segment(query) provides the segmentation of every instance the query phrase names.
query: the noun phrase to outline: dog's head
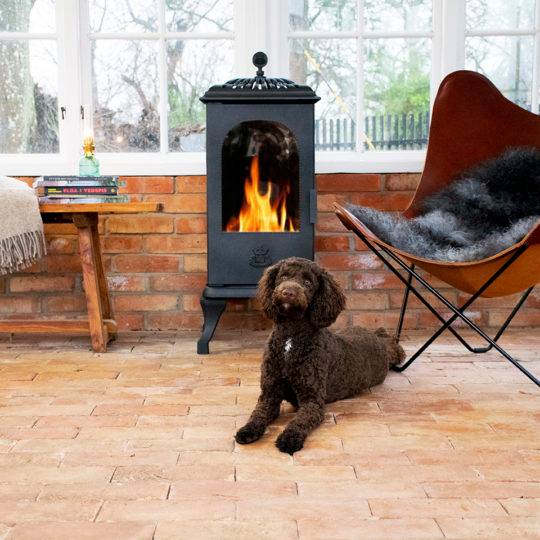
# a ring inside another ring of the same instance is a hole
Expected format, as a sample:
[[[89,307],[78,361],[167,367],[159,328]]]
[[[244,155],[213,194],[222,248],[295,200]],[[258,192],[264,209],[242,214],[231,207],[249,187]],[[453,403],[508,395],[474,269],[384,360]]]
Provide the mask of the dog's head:
[[[301,258],[289,258],[281,261],[266,270],[259,283],[258,296],[266,316],[275,321],[282,320],[299,320],[307,317],[313,325],[319,328],[328,326],[334,322],[345,306],[345,298],[340,286],[328,272],[312,261]]]

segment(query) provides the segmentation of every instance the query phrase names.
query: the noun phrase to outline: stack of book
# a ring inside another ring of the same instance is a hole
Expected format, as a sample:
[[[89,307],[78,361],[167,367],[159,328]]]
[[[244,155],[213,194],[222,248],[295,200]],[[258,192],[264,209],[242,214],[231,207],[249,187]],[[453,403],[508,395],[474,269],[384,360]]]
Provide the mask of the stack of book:
[[[84,177],[78,176],[44,176],[36,179],[33,186],[39,198],[40,203],[70,204],[77,203],[96,204],[94,203],[129,202],[129,196],[118,194],[119,187],[122,187],[117,176]]]

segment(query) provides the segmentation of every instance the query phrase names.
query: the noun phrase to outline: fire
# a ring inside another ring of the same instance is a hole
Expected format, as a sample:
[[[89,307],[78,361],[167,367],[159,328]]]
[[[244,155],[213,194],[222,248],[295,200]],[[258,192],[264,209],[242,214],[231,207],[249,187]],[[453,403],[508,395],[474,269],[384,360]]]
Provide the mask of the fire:
[[[289,185],[272,200],[274,183],[264,182],[264,193],[259,193],[259,156],[253,156],[250,166],[250,176],[245,180],[243,205],[238,216],[233,216],[226,225],[226,232],[274,232],[295,231],[292,221],[287,215],[286,198],[290,191]]]

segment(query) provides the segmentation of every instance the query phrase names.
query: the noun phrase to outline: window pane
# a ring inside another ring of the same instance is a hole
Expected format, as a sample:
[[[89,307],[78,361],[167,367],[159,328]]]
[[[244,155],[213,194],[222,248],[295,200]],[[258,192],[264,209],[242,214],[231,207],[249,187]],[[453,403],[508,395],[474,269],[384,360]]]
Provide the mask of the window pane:
[[[426,39],[370,39],[365,41],[364,76],[364,105],[365,121],[364,130],[367,137],[365,149],[390,150],[418,149],[426,146],[430,102],[431,40]]]
[[[205,151],[205,106],[199,99],[210,86],[223,83],[233,77],[233,61],[234,57],[232,40],[172,40],[167,42],[167,58],[169,113],[169,147],[171,151]]]
[[[289,20],[291,30],[304,31],[349,31],[356,29],[356,0],[338,0],[330,2],[327,0],[289,0]]]
[[[504,95],[519,105],[527,109],[531,109],[531,93],[533,66],[533,54],[534,49],[532,36],[493,36],[491,37],[471,37],[466,39],[466,67],[484,74],[502,91]]]
[[[153,41],[109,40],[96,40],[91,42],[94,95],[94,127],[97,151],[108,152],[154,152],[159,150],[159,84],[157,64],[158,43]]]
[[[534,28],[535,8],[535,0],[467,0],[466,5],[466,9],[467,29],[471,31],[477,30],[494,29],[509,29]]]
[[[432,28],[432,0],[405,0],[397,2],[389,2],[386,0],[364,0],[364,13],[365,29],[369,31],[430,31]]]
[[[154,32],[158,30],[158,0],[125,0],[121,1],[117,0],[113,1],[107,0],[89,0],[90,22],[90,32]]]
[[[55,153],[59,152],[58,137],[57,53],[55,41],[34,40],[30,41],[0,41],[0,97],[0,153]]]
[[[315,142],[317,150],[348,151],[355,149],[356,139],[355,119],[356,115],[356,39],[292,39],[290,45],[290,74],[293,81],[302,84],[307,84],[323,99],[315,105],[316,125]]]
[[[166,21],[168,31],[175,32],[184,32],[191,31],[204,32],[233,31],[233,16],[234,0],[166,0]]]
[[[15,32],[37,32],[42,33],[55,31],[55,0],[0,0],[0,31]]]

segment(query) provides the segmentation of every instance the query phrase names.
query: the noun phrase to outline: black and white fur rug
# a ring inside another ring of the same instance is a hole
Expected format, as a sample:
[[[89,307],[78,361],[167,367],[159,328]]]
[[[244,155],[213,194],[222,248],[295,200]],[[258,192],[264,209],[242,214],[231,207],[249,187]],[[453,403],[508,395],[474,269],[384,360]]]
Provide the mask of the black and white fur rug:
[[[520,147],[511,149],[463,174],[447,187],[425,198],[416,217],[408,219],[393,213],[385,212],[366,207],[350,205],[348,209],[382,240],[399,249],[427,259],[457,262],[480,260],[498,253],[519,241],[529,232],[540,218],[540,149]]]

